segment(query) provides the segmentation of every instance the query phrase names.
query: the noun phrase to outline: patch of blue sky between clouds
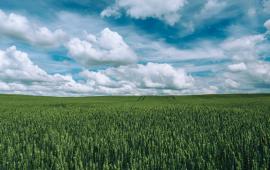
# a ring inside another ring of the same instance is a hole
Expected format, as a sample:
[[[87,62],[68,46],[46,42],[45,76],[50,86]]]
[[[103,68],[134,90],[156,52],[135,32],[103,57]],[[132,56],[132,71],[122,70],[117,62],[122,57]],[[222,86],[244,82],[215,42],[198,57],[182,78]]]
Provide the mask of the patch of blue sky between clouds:
[[[263,57],[262,60],[265,61],[270,62],[270,56],[266,56],[268,57]]]

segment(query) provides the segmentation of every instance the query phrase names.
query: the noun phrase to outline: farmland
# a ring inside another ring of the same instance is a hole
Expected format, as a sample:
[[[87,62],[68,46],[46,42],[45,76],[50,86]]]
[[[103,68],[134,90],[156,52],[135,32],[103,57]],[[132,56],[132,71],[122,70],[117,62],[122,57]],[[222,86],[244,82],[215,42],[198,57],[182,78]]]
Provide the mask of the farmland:
[[[0,169],[270,169],[270,95],[264,94],[256,95],[216,95],[194,96],[167,96],[161,97],[157,96],[125,97],[91,97],[69,98],[21,96],[17,95],[0,95]]]

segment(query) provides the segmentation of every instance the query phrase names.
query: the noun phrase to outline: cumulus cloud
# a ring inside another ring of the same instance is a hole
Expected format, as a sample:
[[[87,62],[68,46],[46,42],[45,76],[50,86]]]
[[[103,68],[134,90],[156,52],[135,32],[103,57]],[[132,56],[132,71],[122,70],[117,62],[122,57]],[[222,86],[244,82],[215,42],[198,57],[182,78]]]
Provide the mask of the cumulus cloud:
[[[171,65],[165,64],[147,63],[149,64],[143,65],[140,64],[131,66],[121,66],[117,68],[108,68],[108,69],[96,72],[85,70],[80,75],[88,80],[88,84],[94,85],[97,89],[110,89],[114,90],[119,89],[124,89],[131,90],[130,93],[137,93],[144,90],[153,91],[176,90],[180,90],[187,89],[192,87],[194,81],[192,77],[186,74],[186,72],[182,69],[172,67]]]
[[[102,65],[104,64],[117,66],[131,64],[136,63],[137,59],[137,56],[133,50],[126,44],[121,35],[116,32],[111,31],[109,28],[105,28],[100,34],[100,36],[96,36],[91,34],[87,35],[86,40],[81,40],[77,38],[74,38],[69,41],[66,46],[68,50],[69,55],[75,59],[79,63],[87,67],[95,65]]]
[[[243,71],[247,69],[245,63],[239,63],[237,64],[233,64],[228,66],[229,70],[235,72]]]
[[[229,87],[230,87],[238,89],[244,88],[243,89],[251,88],[249,89],[254,89],[254,87],[260,86],[260,88],[265,88],[270,87],[270,64],[266,62],[257,60],[258,61],[254,61],[247,64],[245,64],[245,68],[244,65],[239,64],[231,65],[231,69],[232,68],[231,70],[229,65],[229,71],[231,72],[226,72],[225,74],[225,78],[230,79],[235,79],[233,80],[227,80],[226,79],[225,84]],[[237,79],[237,83],[236,81],[233,81]]]
[[[268,20],[264,23],[265,28],[269,31],[270,31],[270,19]]]
[[[186,0],[169,0],[165,1],[161,0],[116,0],[115,4],[113,6],[109,7],[102,11],[101,16],[106,17],[111,16],[115,16],[119,17],[120,13],[121,10],[125,10],[125,13],[129,16],[136,19],[143,19],[151,17],[152,18],[156,18],[166,22],[166,23],[170,25],[174,25],[180,18],[181,17],[180,12],[183,6],[187,3]]]
[[[35,45],[46,47],[54,47],[58,46],[62,43],[67,39],[67,35],[66,34],[63,30],[59,29],[58,29],[54,31],[49,30],[47,27],[42,27],[35,25],[37,24],[32,23],[24,16],[13,13],[8,14],[1,10],[0,11],[0,36],[1,34],[5,36],[6,36],[23,40]]]
[[[0,61],[1,59],[0,68],[1,72],[0,73],[1,79],[3,79],[9,81],[19,80],[24,81],[30,81],[34,80],[39,81],[45,81],[47,78],[47,74],[41,69],[37,66],[32,63],[28,57],[27,54],[20,51],[17,51],[15,46],[13,46],[4,51],[0,51]]]
[[[262,34],[258,34],[254,35],[250,35],[244,36],[237,38],[230,38],[224,41],[220,46],[229,57],[230,55],[232,59],[237,60],[251,60],[256,59],[257,55],[257,51],[258,45],[264,41],[265,39],[264,35]]]
[[[49,74],[45,71],[36,65],[31,61],[26,53],[17,50],[15,46],[13,46],[5,50],[0,50],[0,92],[13,93],[17,93],[45,95],[69,95],[87,92],[90,92],[91,89],[87,86],[76,82],[70,75],[66,75],[54,74],[53,75]]]

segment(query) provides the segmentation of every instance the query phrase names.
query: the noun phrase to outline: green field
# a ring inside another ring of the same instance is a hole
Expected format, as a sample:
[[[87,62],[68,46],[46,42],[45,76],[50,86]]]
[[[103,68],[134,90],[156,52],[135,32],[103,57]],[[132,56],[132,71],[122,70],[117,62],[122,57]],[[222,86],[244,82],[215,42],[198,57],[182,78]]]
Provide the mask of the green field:
[[[141,97],[95,97],[73,98],[39,97],[6,95],[0,95],[0,169],[108,169],[227,169],[270,169],[270,95],[217,95],[172,97],[174,96],[154,97],[149,96]]]

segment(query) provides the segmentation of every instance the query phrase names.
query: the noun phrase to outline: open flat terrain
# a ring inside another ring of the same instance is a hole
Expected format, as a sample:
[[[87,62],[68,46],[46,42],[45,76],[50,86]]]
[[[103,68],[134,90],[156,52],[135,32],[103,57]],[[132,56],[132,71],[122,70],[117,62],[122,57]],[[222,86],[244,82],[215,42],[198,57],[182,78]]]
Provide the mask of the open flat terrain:
[[[194,96],[182,96],[176,97],[172,96],[156,97],[151,96],[131,97],[93,97],[71,98],[43,97],[4,95],[0,95],[0,169],[270,169],[270,95],[264,94],[256,95],[216,95]]]

